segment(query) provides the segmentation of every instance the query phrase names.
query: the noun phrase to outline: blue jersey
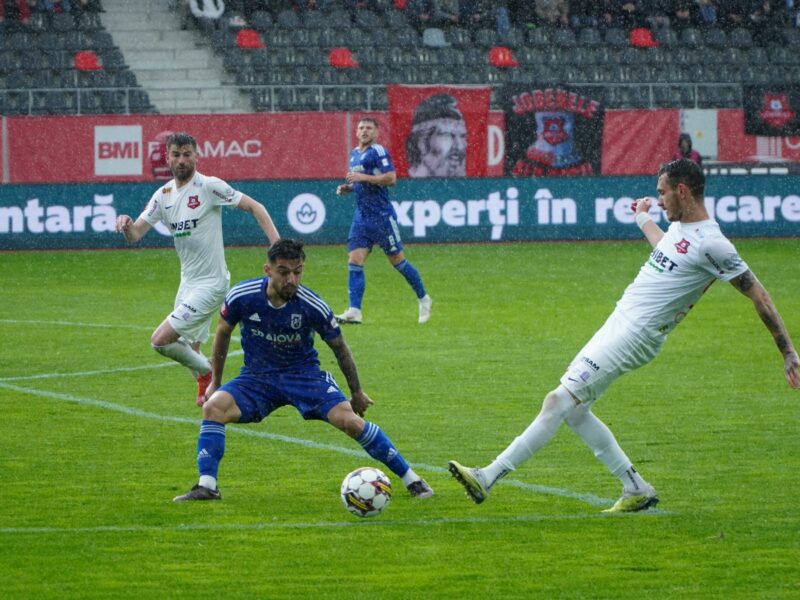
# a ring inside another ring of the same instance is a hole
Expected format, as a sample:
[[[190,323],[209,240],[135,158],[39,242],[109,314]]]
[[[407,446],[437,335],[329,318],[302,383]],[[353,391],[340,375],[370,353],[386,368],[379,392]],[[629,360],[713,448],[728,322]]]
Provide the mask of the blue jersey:
[[[354,221],[364,220],[369,221],[381,220],[388,216],[396,218],[396,214],[390,201],[387,187],[366,183],[359,182],[353,184],[356,202],[356,211],[354,217]],[[369,175],[378,175],[396,170],[388,152],[382,145],[374,144],[362,152],[357,146],[351,152],[349,162],[349,170],[355,172],[362,172]]]
[[[331,309],[320,297],[304,286],[299,287],[295,296],[280,308],[275,308],[268,302],[266,291],[269,277],[240,281],[228,293],[220,311],[221,317],[232,326],[239,324],[244,357],[243,374],[268,374],[277,372],[319,370],[318,354],[314,347],[315,331],[324,340],[334,339],[340,335],[340,329]]]

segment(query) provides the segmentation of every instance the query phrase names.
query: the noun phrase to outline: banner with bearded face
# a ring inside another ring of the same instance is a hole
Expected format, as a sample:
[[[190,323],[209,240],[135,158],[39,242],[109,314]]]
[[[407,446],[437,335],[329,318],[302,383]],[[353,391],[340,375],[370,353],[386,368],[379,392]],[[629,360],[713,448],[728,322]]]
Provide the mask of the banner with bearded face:
[[[388,88],[392,142],[391,151],[398,175],[415,178],[436,177],[477,177],[486,176],[487,133],[490,93],[489,88],[462,87],[438,87],[393,85]]]

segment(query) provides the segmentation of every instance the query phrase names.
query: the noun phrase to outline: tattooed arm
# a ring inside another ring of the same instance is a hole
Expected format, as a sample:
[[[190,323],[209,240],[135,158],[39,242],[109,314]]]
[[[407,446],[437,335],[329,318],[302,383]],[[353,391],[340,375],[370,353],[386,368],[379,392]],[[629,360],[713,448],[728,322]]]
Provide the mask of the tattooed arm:
[[[755,309],[764,324],[771,334],[779,350],[784,357],[785,365],[785,376],[790,386],[794,388],[800,388],[800,361],[792,343],[791,339],[781,317],[768,292],[752,272],[749,270],[730,281],[733,286],[752,301]]]

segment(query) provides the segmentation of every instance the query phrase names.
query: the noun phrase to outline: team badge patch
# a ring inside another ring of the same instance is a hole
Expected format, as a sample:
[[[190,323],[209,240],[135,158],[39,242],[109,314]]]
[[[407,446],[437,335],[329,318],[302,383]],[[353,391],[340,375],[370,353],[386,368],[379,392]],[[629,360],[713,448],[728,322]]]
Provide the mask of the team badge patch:
[[[187,205],[190,209],[194,209],[200,206],[199,196],[197,195],[193,195],[195,196],[189,196],[188,199]]]
[[[691,243],[684,238],[679,242],[674,245],[678,253],[683,254],[687,254],[690,244]]]
[[[298,314],[292,314],[290,323],[292,328],[296,330],[301,328],[302,326],[302,315]]]

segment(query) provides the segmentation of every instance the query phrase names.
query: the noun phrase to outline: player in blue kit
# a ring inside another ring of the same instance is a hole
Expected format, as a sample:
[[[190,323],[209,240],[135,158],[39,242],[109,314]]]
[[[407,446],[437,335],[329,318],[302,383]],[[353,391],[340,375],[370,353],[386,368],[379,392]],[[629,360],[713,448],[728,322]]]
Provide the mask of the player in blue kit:
[[[351,151],[346,183],[338,186],[336,191],[337,195],[355,192],[356,207],[348,239],[349,309],[336,317],[339,322],[357,324],[362,322],[362,301],[365,290],[364,264],[374,245],[379,245],[395,269],[402,274],[416,294],[419,304],[419,324],[426,323],[430,318],[432,301],[426,290],[418,271],[405,257],[397,223],[397,215],[389,199],[388,187],[396,184],[397,178],[395,169],[388,151],[381,145],[376,143],[379,131],[378,121],[366,116],[357,125],[358,146]]]
[[[330,307],[311,290],[301,285],[305,256],[302,243],[283,238],[269,249],[266,277],[240,282],[231,289],[223,303],[212,350],[212,380],[208,388],[197,447],[199,482],[186,494],[176,497],[173,501],[220,500],[221,495],[217,487],[218,468],[225,449],[225,424],[259,422],[275,410],[286,405],[293,405],[305,419],[324,420],[356,440],[370,456],[380,461],[402,480],[413,497],[426,498],[434,495],[430,486],[414,472],[380,427],[363,419],[364,412],[374,403],[361,388],[355,363]],[[331,374],[321,370],[314,344],[315,332],[330,346],[347,381],[352,397],[349,402]],[[245,363],[238,377],[220,386],[231,336],[239,323]]]

